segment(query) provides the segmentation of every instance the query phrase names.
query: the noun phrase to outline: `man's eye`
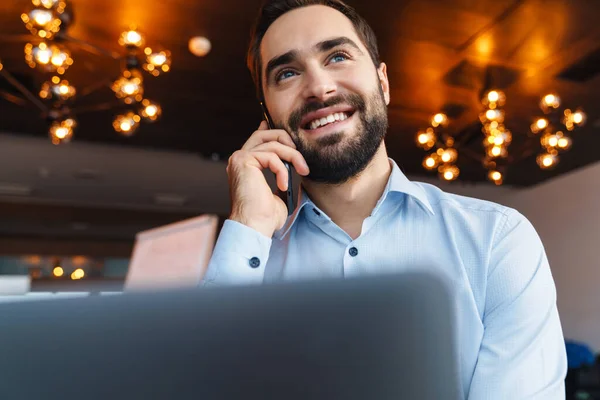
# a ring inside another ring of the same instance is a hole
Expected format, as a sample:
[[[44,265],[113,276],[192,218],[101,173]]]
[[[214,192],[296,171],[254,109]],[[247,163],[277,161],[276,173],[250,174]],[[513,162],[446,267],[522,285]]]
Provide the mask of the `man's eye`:
[[[282,80],[287,79],[295,75],[294,71],[288,70],[284,70],[277,75],[276,80],[278,82]]]
[[[348,56],[344,53],[336,53],[330,58],[330,62],[336,63],[344,61],[348,59]]]

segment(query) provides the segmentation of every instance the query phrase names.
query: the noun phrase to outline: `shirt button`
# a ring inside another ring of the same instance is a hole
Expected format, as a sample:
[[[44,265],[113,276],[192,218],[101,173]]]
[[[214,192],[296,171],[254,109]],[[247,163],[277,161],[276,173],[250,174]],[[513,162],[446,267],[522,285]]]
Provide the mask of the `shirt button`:
[[[249,264],[251,268],[258,268],[260,265],[260,259],[256,257],[254,257],[249,260]]]
[[[358,249],[355,247],[353,247],[349,249],[349,252],[350,256],[354,257],[358,255]]]

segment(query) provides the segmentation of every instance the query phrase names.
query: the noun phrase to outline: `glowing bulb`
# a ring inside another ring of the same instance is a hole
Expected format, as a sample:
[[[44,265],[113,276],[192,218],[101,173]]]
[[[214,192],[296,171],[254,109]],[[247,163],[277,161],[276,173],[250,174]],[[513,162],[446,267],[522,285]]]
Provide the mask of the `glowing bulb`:
[[[157,107],[153,105],[151,105],[145,108],[145,110],[146,114],[150,117],[154,117],[157,113]]]
[[[52,56],[52,53],[50,49],[43,49],[45,50],[40,50],[35,56],[37,62],[41,64],[47,64],[49,63]]]
[[[572,142],[571,138],[567,137],[562,137],[557,141],[557,145],[561,150],[565,150],[571,147]]]
[[[543,109],[554,108],[558,108],[560,105],[560,100],[558,96],[554,94],[546,94],[542,99],[541,104],[541,108]]]
[[[558,163],[558,158],[556,154],[550,153],[544,153],[539,155],[536,159],[536,160],[541,169],[546,169],[550,168],[554,166]]]
[[[132,83],[128,83],[123,86],[123,92],[128,95],[132,95],[136,90],[136,85]]]
[[[490,171],[489,176],[491,180],[496,181],[501,180],[502,178],[502,174],[498,171]]]
[[[585,119],[585,115],[583,112],[579,111],[576,112],[572,114],[573,123],[580,125],[583,124],[583,123]]]
[[[488,101],[493,102],[497,102],[499,98],[499,95],[497,91],[490,91],[488,94]]]
[[[140,120],[140,116],[132,112],[129,112],[123,115],[119,115],[114,119],[113,123],[113,127],[116,131],[121,133],[126,136],[131,136],[137,129],[139,125]]]
[[[502,151],[501,147],[497,146],[494,146],[491,150],[491,154],[496,157],[500,155]]]
[[[159,105],[151,102],[147,99],[142,100],[142,107],[140,113],[141,117],[145,119],[150,121],[154,121],[160,117],[161,109]]]
[[[436,162],[434,158],[430,156],[431,157],[427,157],[425,162],[426,166],[426,167],[431,168],[435,168]]]
[[[206,56],[210,51],[212,46],[210,40],[204,37],[198,36],[193,37],[189,40],[188,47],[190,52],[194,55],[200,57]]]
[[[434,146],[437,139],[434,131],[433,128],[429,128],[424,132],[422,131],[417,134],[416,142],[417,140],[417,145],[425,150],[429,150],[430,149]]]
[[[61,121],[56,121],[51,124],[49,131],[49,135],[51,140],[53,144],[58,145],[62,143],[66,143],[70,141],[73,135],[73,131],[77,124],[73,118],[68,118]]]
[[[504,138],[500,136],[496,136],[493,141],[494,145],[498,146],[502,146],[500,145],[504,144]]]
[[[149,61],[156,66],[160,66],[164,64],[165,63],[167,59],[165,54],[154,54],[149,57]]]
[[[439,168],[440,176],[443,179],[448,181],[452,181],[458,178],[460,171],[455,165],[446,165]]]
[[[42,27],[51,21],[53,17],[52,12],[48,10],[35,9],[31,11],[30,15],[35,22],[37,24]]]
[[[123,76],[115,81],[112,86],[112,89],[115,93],[117,97],[123,99],[126,104],[131,104],[135,101],[142,101],[143,91],[142,79],[138,70],[133,73],[126,71]]]
[[[431,123],[433,127],[436,127],[440,125],[445,125],[447,122],[447,117],[446,115],[442,113],[437,113],[439,114],[435,114],[433,118]]]
[[[536,123],[538,129],[543,129],[547,127],[548,125],[548,121],[545,119],[538,119]]]
[[[63,84],[59,86],[59,92],[64,95],[68,93],[69,92],[69,88],[68,86]]]
[[[130,47],[141,47],[144,42],[144,37],[137,31],[133,29],[122,33],[119,39],[119,44],[123,46]]]
[[[63,268],[59,266],[56,266],[53,270],[53,274],[55,277],[59,277],[63,276],[64,272]]]
[[[457,150],[453,148],[448,148],[442,151],[444,152],[441,154],[441,158],[442,162],[447,163],[453,162],[457,159],[458,155]]]

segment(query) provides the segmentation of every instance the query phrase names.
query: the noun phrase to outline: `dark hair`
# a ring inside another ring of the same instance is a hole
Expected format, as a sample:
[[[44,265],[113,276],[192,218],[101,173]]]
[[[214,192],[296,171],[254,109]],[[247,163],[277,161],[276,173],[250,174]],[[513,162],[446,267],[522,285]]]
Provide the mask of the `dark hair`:
[[[260,48],[263,37],[270,26],[281,16],[290,11],[303,7],[314,5],[322,5],[330,7],[344,14],[352,23],[357,34],[367,49],[372,60],[377,68],[380,62],[376,36],[374,32],[365,19],[358,14],[355,9],[340,0],[268,0],[263,3],[252,31],[250,43],[247,56],[247,65],[250,71],[256,87],[258,97],[262,100],[262,62],[260,54]]]

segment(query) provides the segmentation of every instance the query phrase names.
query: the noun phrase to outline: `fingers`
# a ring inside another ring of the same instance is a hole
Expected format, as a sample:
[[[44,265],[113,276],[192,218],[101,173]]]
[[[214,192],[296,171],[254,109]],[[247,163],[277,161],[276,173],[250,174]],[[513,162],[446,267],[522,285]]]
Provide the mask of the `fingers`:
[[[266,122],[263,121],[256,132],[255,131],[242,147],[243,150],[250,150],[255,147],[264,143],[271,142],[278,142],[295,149],[296,147],[292,139],[288,133],[284,130],[278,129],[272,130],[268,130]]]
[[[240,150],[237,151],[230,157],[227,169],[228,174],[233,174],[233,176],[237,176],[246,168],[257,168],[260,170],[268,169],[275,174],[278,188],[283,191],[287,190],[288,186],[288,173],[287,169],[278,155],[272,152],[249,152]]]
[[[276,154],[281,159],[292,163],[297,173],[303,176],[308,175],[309,171],[309,168],[304,158],[300,152],[281,143],[272,141],[272,142],[264,143],[253,148],[251,153],[267,152]]]
[[[260,164],[263,169],[269,169],[275,174],[276,178],[277,187],[282,191],[286,191],[288,188],[288,176],[287,169],[280,158],[276,154],[272,153],[264,152],[253,153],[253,155]]]

